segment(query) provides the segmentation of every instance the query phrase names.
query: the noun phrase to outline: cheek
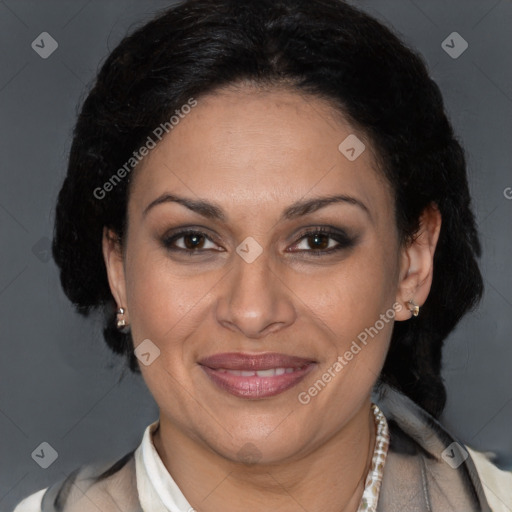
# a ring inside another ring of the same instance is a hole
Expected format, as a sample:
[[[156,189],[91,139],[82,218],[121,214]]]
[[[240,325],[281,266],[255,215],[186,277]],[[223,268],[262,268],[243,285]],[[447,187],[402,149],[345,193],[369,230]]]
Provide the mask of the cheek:
[[[360,256],[342,268],[319,280],[311,280],[310,285],[303,288],[303,293],[309,294],[310,302],[304,301],[308,306],[310,319],[321,318],[321,322],[314,322],[326,332],[328,344],[324,344],[326,349],[318,372],[301,387],[302,399],[308,399],[313,406],[322,412],[325,423],[329,425],[337,425],[346,419],[347,411],[356,410],[370,393],[380,373],[387,354],[393,327],[395,294],[391,285],[390,270],[373,252],[371,257]],[[323,324],[329,328],[323,329]]]
[[[335,407],[330,410],[330,405],[343,403],[355,407],[357,402],[370,391],[378,377],[387,353],[393,327],[394,315],[393,305],[396,291],[393,285],[394,270],[390,264],[389,255],[375,243],[368,243],[325,275],[316,274],[314,278],[306,278],[297,290],[297,295],[301,297],[306,305],[305,312],[325,334],[328,341],[319,372],[307,385],[323,389],[322,384],[316,385],[317,379],[324,378],[330,382],[327,393],[319,392],[315,398],[318,406],[323,406],[329,409],[328,415],[333,415],[332,420],[338,420],[342,410]]]
[[[375,243],[369,241],[340,263],[313,274],[296,273],[290,287],[314,315],[320,318],[342,339],[356,335],[361,330],[373,324],[395,301],[396,285],[393,281],[395,272],[389,254]]]
[[[131,331],[134,345],[136,346],[148,339],[158,347],[159,355],[150,365],[139,364],[143,378],[158,404],[166,404],[179,410],[184,405],[180,401],[180,394],[172,391],[180,388],[180,382],[184,382],[188,379],[186,361],[183,352],[184,341],[191,328],[192,312],[199,299],[198,294],[202,291],[185,283],[183,279],[172,274],[169,270],[165,260],[155,251],[132,251],[131,258],[126,267],[127,285],[127,301],[130,314]]]
[[[193,349],[196,342],[191,334],[199,331],[212,305],[211,302],[215,296],[215,286],[223,276],[218,272],[207,272],[195,275],[187,268],[186,275],[180,274],[177,264],[171,265],[165,252],[157,249],[151,249],[146,246],[143,251],[132,250],[131,259],[127,261],[126,271],[127,281],[127,300],[134,343],[136,345],[148,338],[159,347],[161,354],[160,362],[165,362],[165,366],[179,372],[189,359],[184,352],[185,348],[189,351]]]
[[[175,291],[175,287],[170,276],[160,272],[158,268],[147,260],[135,258],[132,264],[127,269],[127,299],[130,310],[130,319],[132,326],[132,332],[136,341],[140,337],[158,340],[160,338],[164,329],[170,329],[181,311],[179,296]]]
[[[169,261],[164,252],[159,248],[155,248],[152,243],[145,240],[135,241],[127,249],[128,257],[126,263],[127,300],[130,313],[130,322],[139,332],[140,336],[158,339],[186,314],[194,297],[193,288],[183,283],[183,279],[173,273],[169,265]],[[133,337],[137,341],[138,336]]]

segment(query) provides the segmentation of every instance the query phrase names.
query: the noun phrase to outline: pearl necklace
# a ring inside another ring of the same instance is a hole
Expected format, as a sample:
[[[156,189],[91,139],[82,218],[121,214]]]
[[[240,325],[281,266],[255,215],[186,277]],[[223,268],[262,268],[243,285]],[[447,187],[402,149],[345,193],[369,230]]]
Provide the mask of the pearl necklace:
[[[372,403],[372,409],[374,416],[376,428],[376,439],[371,466],[366,478],[364,492],[359,506],[357,512],[376,512],[380,489],[383,476],[384,466],[388,450],[390,438],[388,425],[385,417],[376,404]]]

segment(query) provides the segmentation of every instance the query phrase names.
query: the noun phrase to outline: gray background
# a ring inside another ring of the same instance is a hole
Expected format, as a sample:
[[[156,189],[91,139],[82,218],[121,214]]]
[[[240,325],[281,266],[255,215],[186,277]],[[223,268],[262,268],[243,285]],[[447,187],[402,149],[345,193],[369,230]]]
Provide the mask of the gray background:
[[[100,63],[129,29],[150,19],[155,11],[171,4],[167,1],[50,1],[0,0],[0,139],[1,148],[0,225],[0,324],[1,328],[0,387],[0,511],[10,511],[21,498],[56,481],[84,462],[123,455],[138,444],[145,426],[157,418],[157,407],[142,381],[128,373],[122,378],[122,364],[104,347],[98,318],[87,320],[76,314],[60,289],[56,267],[48,255],[55,201],[64,173],[76,111]],[[467,150],[470,181],[484,252],[481,263],[487,289],[480,308],[462,321],[447,343],[444,362],[449,401],[443,421],[463,442],[484,451],[495,451],[500,466],[512,469],[512,345],[509,337],[512,326],[512,273],[510,269],[512,201],[505,198],[504,190],[512,185],[511,161],[512,107],[511,51],[512,1],[381,0],[354,2],[395,29],[427,59],[433,77],[441,87],[452,122]],[[47,469],[39,468],[30,455],[45,440],[58,451],[58,460]],[[42,59],[30,46],[39,34],[48,31],[60,46],[48,59]],[[469,43],[469,47],[457,60],[450,57],[440,45],[455,30]]]

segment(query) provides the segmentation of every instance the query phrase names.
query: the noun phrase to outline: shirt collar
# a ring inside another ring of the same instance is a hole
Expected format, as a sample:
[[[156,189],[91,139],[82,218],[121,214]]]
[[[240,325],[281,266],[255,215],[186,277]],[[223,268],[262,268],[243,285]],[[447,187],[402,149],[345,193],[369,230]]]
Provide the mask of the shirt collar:
[[[139,499],[143,510],[149,512],[191,512],[194,510],[185,497],[163,463],[153,443],[152,435],[159,425],[159,420],[157,420],[146,427],[142,441],[135,453],[137,487],[139,495]]]

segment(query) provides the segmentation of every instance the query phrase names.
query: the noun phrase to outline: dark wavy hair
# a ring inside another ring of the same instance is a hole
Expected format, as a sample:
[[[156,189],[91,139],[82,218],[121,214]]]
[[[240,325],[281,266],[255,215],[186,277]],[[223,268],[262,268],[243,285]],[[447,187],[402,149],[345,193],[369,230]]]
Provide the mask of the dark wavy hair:
[[[189,100],[227,86],[248,83],[263,87],[283,87],[329,101],[333,108],[367,136],[378,154],[379,168],[394,190],[396,221],[402,245],[411,242],[418,231],[421,212],[432,203],[438,206],[443,220],[434,260],[434,275],[431,290],[419,316],[403,322],[395,322],[390,348],[379,381],[396,387],[437,418],[445,407],[446,393],[441,376],[442,343],[464,314],[475,307],[483,294],[483,281],[476,259],[482,254],[468,188],[464,153],[452,130],[438,86],[433,82],[421,57],[403,44],[394,33],[370,16],[340,0],[189,0],[166,10],[122,40],[107,58],[83,104],[75,127],[67,174],[58,197],[52,253],[59,268],[62,288],[81,314],[87,315],[94,309],[104,312],[104,338],[113,352],[126,355],[131,371],[140,372],[129,335],[115,329],[115,303],[109,287],[102,251],[102,227],[112,228],[122,243],[126,228],[126,213],[130,176],[122,180],[101,200],[92,195],[95,188],[102,187],[145,141],[150,133]]]

